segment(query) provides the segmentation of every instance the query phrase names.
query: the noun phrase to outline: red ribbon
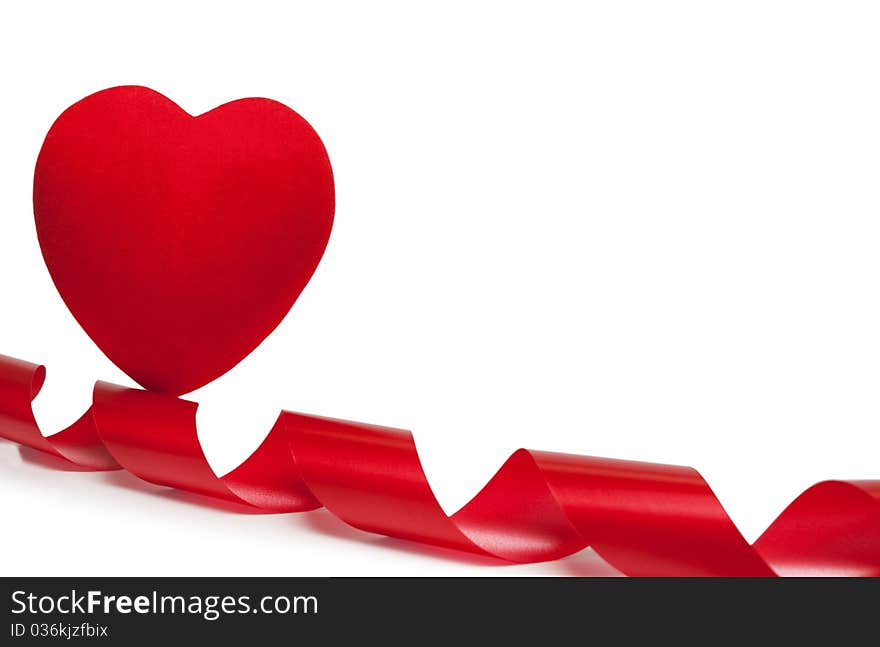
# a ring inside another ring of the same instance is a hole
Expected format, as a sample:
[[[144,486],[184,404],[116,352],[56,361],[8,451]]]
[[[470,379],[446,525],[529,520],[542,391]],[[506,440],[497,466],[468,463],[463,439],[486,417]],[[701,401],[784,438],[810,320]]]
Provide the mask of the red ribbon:
[[[828,481],[812,486],[791,503],[752,546],[742,537],[703,478],[692,468],[562,454],[520,449],[511,456],[486,486],[456,514],[447,517],[432,494],[409,431],[283,411],[266,439],[248,460],[224,477],[216,477],[205,458],[195,428],[196,403],[156,393],[97,382],[91,408],[72,426],[48,438],[41,435],[30,406],[45,381],[45,368],[0,355],[0,436],[94,470],[125,469],[145,481],[238,503],[269,513],[306,511],[323,506],[346,523],[363,530],[521,563],[557,559],[590,546],[620,572],[636,576],[880,575],[880,481]]]

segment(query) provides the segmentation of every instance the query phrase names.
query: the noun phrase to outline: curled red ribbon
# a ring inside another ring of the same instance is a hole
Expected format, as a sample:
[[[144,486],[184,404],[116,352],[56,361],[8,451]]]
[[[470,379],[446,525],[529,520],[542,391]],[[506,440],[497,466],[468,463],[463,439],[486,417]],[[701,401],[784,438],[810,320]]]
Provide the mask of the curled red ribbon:
[[[243,464],[222,478],[215,475],[202,452],[195,426],[196,403],[151,392],[97,382],[91,408],[72,426],[48,438],[41,435],[30,406],[45,381],[45,368],[0,355],[0,436],[93,470],[125,469],[145,481],[230,501],[269,513],[306,511],[323,506],[347,524],[367,531],[521,563],[558,559],[589,546],[619,571],[632,576],[667,576],[880,575],[880,481],[828,481],[812,486],[791,503],[754,544],[747,543],[699,473],[690,468],[519,449],[508,459],[486,486],[456,514],[447,517],[432,494],[409,431],[283,411],[261,446]]]

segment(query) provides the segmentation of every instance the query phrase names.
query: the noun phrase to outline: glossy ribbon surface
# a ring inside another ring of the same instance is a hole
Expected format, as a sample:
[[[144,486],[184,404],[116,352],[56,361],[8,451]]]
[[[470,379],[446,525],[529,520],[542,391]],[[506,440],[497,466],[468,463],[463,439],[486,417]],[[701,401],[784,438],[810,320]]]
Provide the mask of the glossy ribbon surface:
[[[39,431],[30,406],[45,381],[45,368],[0,355],[0,436],[93,470],[125,469],[145,481],[241,504],[266,513],[307,511],[323,506],[346,523],[362,530],[520,563],[558,559],[589,546],[621,572],[635,576],[880,575],[880,481],[828,481],[812,486],[791,503],[753,545],[744,540],[703,478],[693,468],[579,456],[520,449],[511,456],[486,486],[456,514],[447,517],[431,492],[409,431],[283,411],[261,446],[245,462],[226,476],[216,477],[202,452],[195,426],[196,403],[164,395],[97,382],[91,408],[72,426],[48,438]]]

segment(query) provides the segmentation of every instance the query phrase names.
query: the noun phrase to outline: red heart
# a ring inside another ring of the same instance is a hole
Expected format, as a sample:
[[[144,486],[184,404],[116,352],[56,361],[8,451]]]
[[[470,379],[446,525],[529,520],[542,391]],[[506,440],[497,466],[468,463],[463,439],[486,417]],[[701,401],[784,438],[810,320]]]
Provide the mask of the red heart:
[[[34,181],[34,209],[39,242],[50,273],[66,305],[91,338],[114,363],[144,387],[177,395],[191,391],[222,375],[249,354],[282,320],[312,275],[327,244],[334,212],[334,190],[330,163],[320,138],[305,120],[286,106],[268,99],[241,99],[194,117],[162,95],[145,87],[126,86],[107,89],[85,98],[64,111],[50,129],[37,160]]]

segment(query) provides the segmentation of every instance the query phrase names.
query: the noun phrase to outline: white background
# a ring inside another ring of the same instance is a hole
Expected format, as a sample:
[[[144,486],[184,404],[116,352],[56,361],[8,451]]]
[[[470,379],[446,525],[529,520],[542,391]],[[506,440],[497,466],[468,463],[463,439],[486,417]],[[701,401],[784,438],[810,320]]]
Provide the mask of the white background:
[[[30,200],[33,165],[46,130],[65,107],[91,92],[120,83],[150,85],[195,114],[237,97],[268,96],[288,104],[309,120],[323,138],[334,166],[338,202],[334,231],[321,267],[290,315],[262,347],[225,377],[198,391],[200,435],[215,472],[230,471],[258,445],[281,408],[413,429],[429,480],[448,513],[467,502],[517,446],[696,466],[749,540],[753,540],[794,496],[818,479],[880,476],[880,252],[880,14],[874,3],[765,2],[443,3],[431,11],[419,3],[240,3],[240,8],[86,3],[4,3],[0,17],[0,352],[48,365],[49,379],[34,408],[47,433],[66,427],[87,407],[94,379],[133,384],[94,347],[63,306],[38,253]],[[0,571],[4,574],[495,574],[607,572],[587,553],[560,563],[521,567],[492,565],[348,529],[325,512],[263,517],[200,506],[123,474],[89,474],[48,469],[34,453],[0,442]]]

